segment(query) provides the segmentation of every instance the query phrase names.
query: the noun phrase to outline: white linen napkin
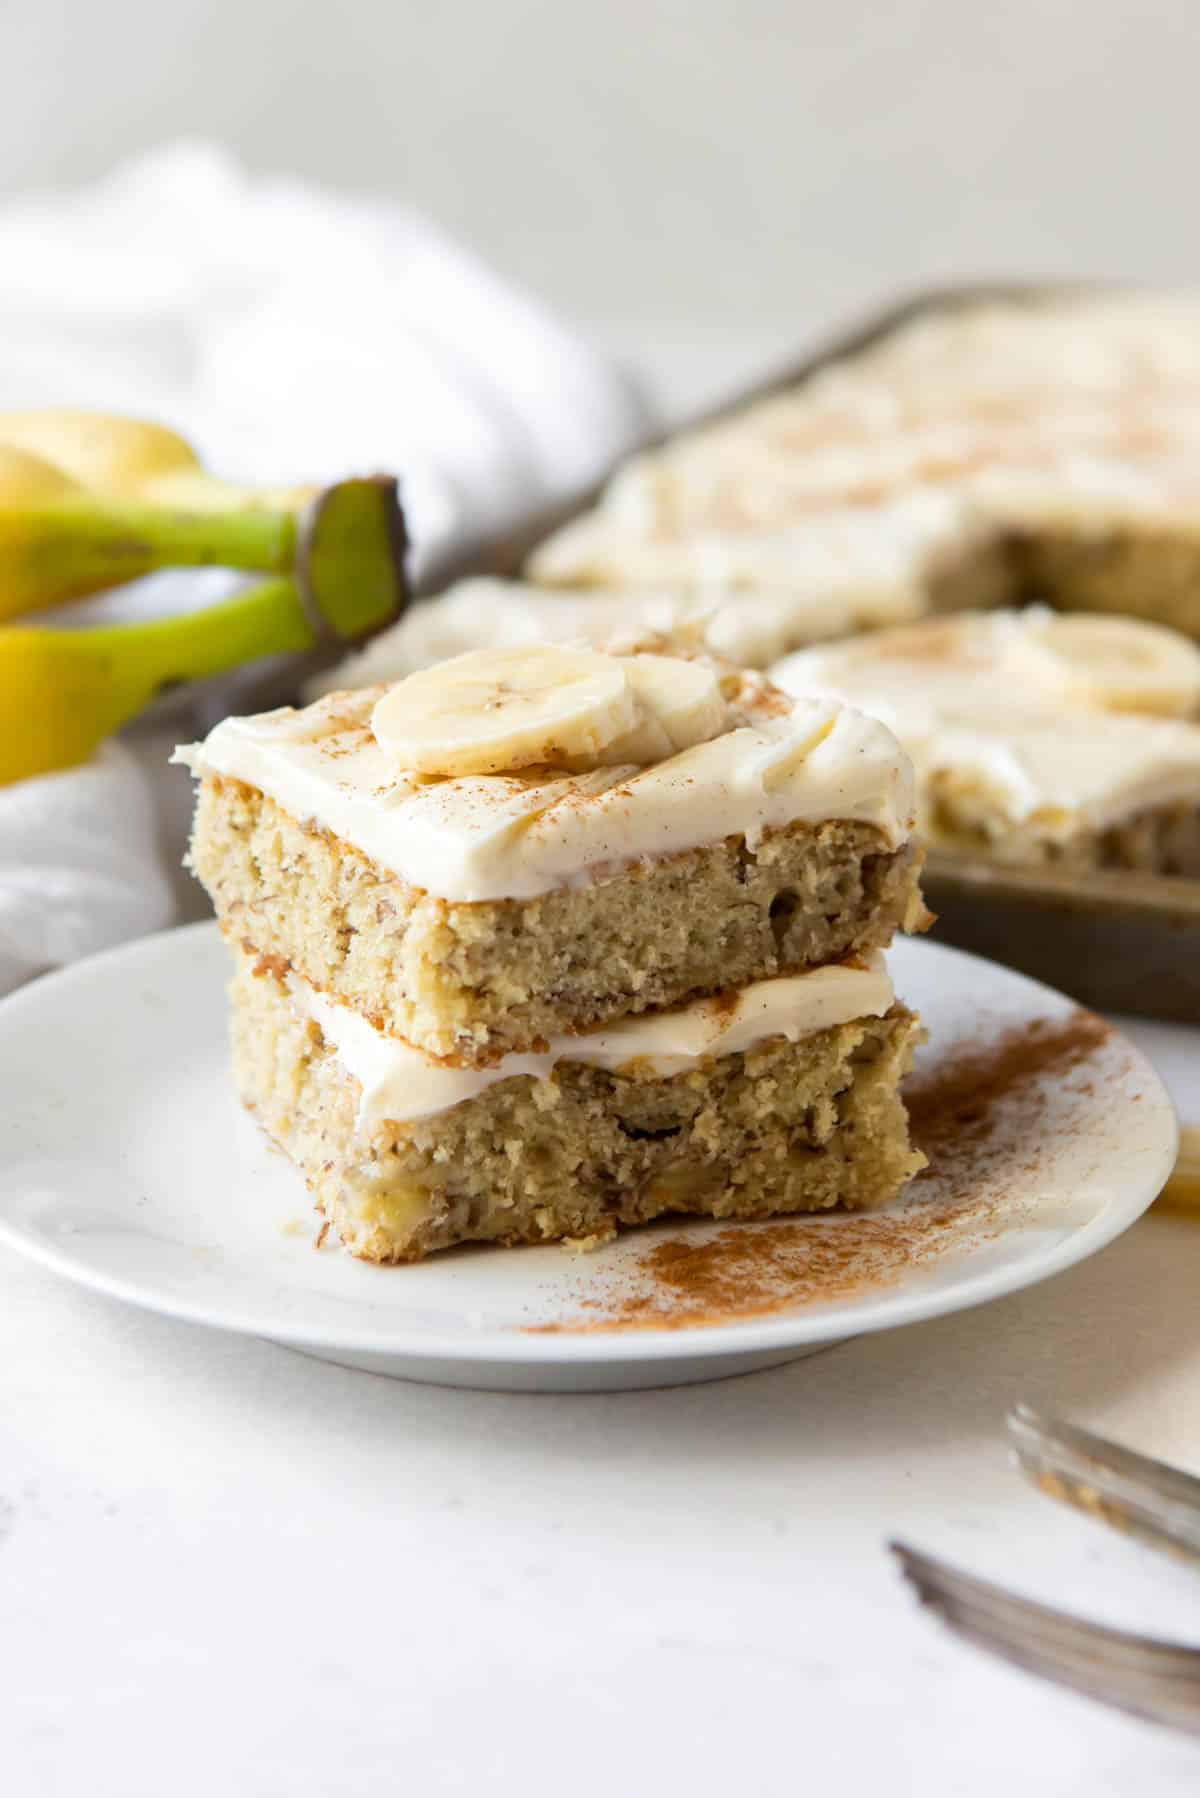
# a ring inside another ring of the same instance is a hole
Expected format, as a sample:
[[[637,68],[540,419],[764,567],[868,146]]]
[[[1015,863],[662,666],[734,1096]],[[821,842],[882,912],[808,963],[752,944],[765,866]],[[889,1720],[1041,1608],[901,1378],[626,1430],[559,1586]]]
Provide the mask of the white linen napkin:
[[[170,887],[159,855],[151,793],[129,749],[109,742],[85,768],[30,779],[0,790],[0,991],[7,991],[33,975],[129,938],[163,927],[171,918]]]
[[[516,291],[426,219],[391,202],[336,195],[292,180],[250,178],[218,147],[186,143],[157,150],[82,192],[17,199],[0,206],[0,407],[82,406],[154,417],[183,431],[217,473],[268,484],[327,479],[383,467],[400,473],[418,576],[467,540],[490,533],[590,482],[644,431],[644,409],[628,382],[536,301]],[[130,754],[110,748],[89,768],[0,790],[0,991],[32,972],[166,923],[173,914],[162,859],[179,851],[155,839],[146,769]],[[88,616],[143,617],[207,602],[229,582],[212,573],[160,575],[85,604]]]

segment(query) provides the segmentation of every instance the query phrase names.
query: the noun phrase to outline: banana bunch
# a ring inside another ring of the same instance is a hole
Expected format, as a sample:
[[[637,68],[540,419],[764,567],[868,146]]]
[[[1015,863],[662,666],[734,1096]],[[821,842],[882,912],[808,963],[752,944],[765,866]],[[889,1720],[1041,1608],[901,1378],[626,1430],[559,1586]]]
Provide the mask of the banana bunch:
[[[309,647],[324,634],[356,640],[397,616],[405,604],[405,533],[394,478],[354,478],[325,489],[254,490],[221,481],[205,470],[191,446],[178,434],[150,422],[79,411],[0,412],[0,620],[63,603],[167,567],[221,566],[269,576],[251,590],[207,611],[145,625],[64,631],[38,626],[0,628],[0,784],[77,764],[167,687],[268,655]]]

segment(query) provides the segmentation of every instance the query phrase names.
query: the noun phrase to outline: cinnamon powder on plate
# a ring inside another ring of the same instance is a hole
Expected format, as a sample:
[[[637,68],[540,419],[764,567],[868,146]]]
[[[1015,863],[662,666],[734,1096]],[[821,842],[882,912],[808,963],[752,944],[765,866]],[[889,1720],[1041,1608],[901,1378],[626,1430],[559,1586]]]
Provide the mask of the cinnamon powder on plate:
[[[950,1154],[969,1158],[971,1146],[986,1139],[995,1126],[998,1108],[1004,1100],[1021,1094],[1044,1075],[1061,1077],[1084,1062],[1112,1037],[1111,1027],[1093,1012],[1078,1008],[1058,1019],[1035,1019],[988,1042],[962,1046],[928,1072],[912,1079],[904,1089],[913,1139],[932,1161]]]
[[[888,1287],[949,1252],[981,1243],[1022,1218],[1029,1176],[1036,1166],[1049,1093],[1072,1075],[1076,1091],[1091,1090],[1078,1076],[1112,1037],[1109,1025],[1092,1013],[1079,1008],[1062,1017],[1038,1019],[996,1036],[952,1046],[941,1060],[912,1079],[906,1090],[913,1139],[930,1163],[894,1205],[872,1214],[831,1213],[703,1229],[657,1237],[600,1297],[581,1286],[576,1320],[534,1327],[547,1333],[709,1327],[856,1297]]]

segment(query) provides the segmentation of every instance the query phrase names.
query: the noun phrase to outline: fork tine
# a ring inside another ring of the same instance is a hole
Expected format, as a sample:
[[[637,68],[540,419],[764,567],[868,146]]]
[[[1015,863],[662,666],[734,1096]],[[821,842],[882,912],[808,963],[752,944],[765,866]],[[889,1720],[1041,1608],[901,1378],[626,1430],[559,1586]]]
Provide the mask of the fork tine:
[[[952,1601],[983,1618],[992,1617],[1002,1629],[1018,1621],[1025,1636],[1066,1652],[1081,1650],[1093,1655],[1101,1649],[1114,1664],[1138,1665],[1148,1662],[1166,1676],[1188,1678],[1200,1684],[1200,1650],[1125,1631],[1084,1619],[1013,1593],[989,1581],[962,1572],[896,1541],[889,1545],[922,1598]]]
[[[951,1629],[978,1646],[1041,1677],[1141,1717],[1200,1735],[1200,1651],[1094,1624],[1009,1593],[993,1584],[965,1574],[895,1541],[889,1545],[922,1603],[937,1612]]]
[[[1194,1689],[1181,1689],[1148,1673],[1134,1677],[1101,1663],[1067,1659],[1043,1651],[1002,1631],[982,1627],[971,1615],[950,1607],[940,1612],[948,1628],[970,1644],[1034,1676],[1131,1715],[1200,1737],[1200,1706]]]
[[[1141,1454],[1056,1417],[1047,1417],[1025,1403],[1018,1403],[1009,1414],[1009,1427],[1015,1438],[1022,1434],[1048,1447],[1060,1445],[1117,1472],[1143,1481],[1164,1496],[1193,1507],[1200,1517],[1200,1478],[1167,1463]]]
[[[1022,1403],[1008,1415],[1008,1431],[1019,1465],[1039,1490],[1161,1550],[1200,1559],[1200,1479],[1053,1417],[1047,1419]]]

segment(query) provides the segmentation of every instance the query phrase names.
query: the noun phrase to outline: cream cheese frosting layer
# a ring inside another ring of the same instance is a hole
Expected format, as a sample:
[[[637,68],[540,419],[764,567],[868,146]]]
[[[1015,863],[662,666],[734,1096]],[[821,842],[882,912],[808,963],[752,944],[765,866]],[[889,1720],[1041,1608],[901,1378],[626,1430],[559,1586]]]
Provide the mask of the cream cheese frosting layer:
[[[1181,803],[1200,805],[1200,729],[1183,724],[1125,716],[1091,717],[1073,713],[1058,720],[1031,714],[1026,718],[983,715],[944,716],[930,738],[913,741],[913,755],[934,801],[946,790],[969,795],[1015,824],[1032,823],[1043,838],[1065,841],[1082,829],[1099,833],[1146,812]]]
[[[912,716],[914,710],[971,712],[975,708],[1045,710],[1059,717],[1064,709],[1111,712],[1145,712],[1184,718],[1200,716],[1200,645],[1169,627],[1137,619],[1090,613],[1059,614],[1042,605],[1022,609],[956,614],[798,654],[776,665],[770,678],[789,691],[843,699],[881,717]]]
[[[795,473],[768,460],[752,487],[764,515],[758,522],[737,514],[722,520],[718,494],[712,495],[713,517],[680,534],[643,535],[625,524],[623,496],[636,486],[637,467],[614,479],[611,502],[563,528],[530,558],[535,579],[550,586],[559,578],[572,585],[650,586],[711,597],[761,589],[774,595],[780,631],[790,628],[797,643],[805,634],[805,607],[812,606],[819,626],[822,600],[832,595],[846,610],[850,626],[901,621],[920,615],[926,606],[920,581],[942,561],[973,546],[986,529],[961,497],[927,488],[910,492],[875,507],[837,505],[845,480],[841,469],[832,485],[832,497],[822,489],[809,494],[810,515],[795,488]],[[734,630],[736,613],[731,605],[725,628]]]
[[[790,977],[774,978],[672,1010],[629,1017],[589,1032],[552,1039],[545,1053],[509,1055],[488,1069],[462,1069],[434,1062],[406,1043],[380,1031],[356,1011],[319,993],[293,973],[287,977],[294,1005],[316,1023],[341,1064],[360,1086],[359,1127],[387,1122],[406,1123],[442,1113],[477,1096],[491,1085],[522,1075],[545,1079],[559,1063],[576,1063],[634,1077],[663,1078],[687,1072],[709,1058],[744,1052],[774,1038],[792,1041],[864,1017],[885,1015],[895,996],[882,956],[876,955],[860,963],[833,964]]]
[[[458,903],[530,898],[634,861],[681,852],[740,835],[753,847],[766,832],[793,824],[836,820],[869,823],[893,850],[907,839],[913,824],[914,792],[911,765],[891,733],[877,721],[829,699],[785,700],[760,688],[757,702],[730,710],[732,729],[649,767],[620,766],[567,775],[542,768],[511,774],[442,778],[418,776],[396,767],[367,724],[381,688],[331,695],[300,712],[290,709],[220,723],[203,743],[178,749],[174,757],[198,774],[230,777],[257,788],[295,818],[320,826],[413,886]]]
[[[1200,804],[1200,727],[1181,718],[1136,715],[1140,707],[1124,708],[1119,689],[1106,710],[1103,693],[1064,687],[1064,669],[1039,651],[1035,615],[995,614],[985,618],[940,621],[825,650],[801,652],[776,666],[771,677],[790,692],[840,698],[863,708],[888,723],[913,759],[926,833],[938,839],[938,801],[950,795],[965,799],[989,817],[1016,825],[1031,824],[1049,840],[1064,840],[1080,830],[1104,831],[1145,811],[1179,803]],[[1200,692],[1194,647],[1181,638],[1176,674],[1178,710],[1185,712]],[[1139,699],[1137,661],[1131,656],[1125,683]],[[1139,628],[1147,642],[1176,635],[1147,625]]]

